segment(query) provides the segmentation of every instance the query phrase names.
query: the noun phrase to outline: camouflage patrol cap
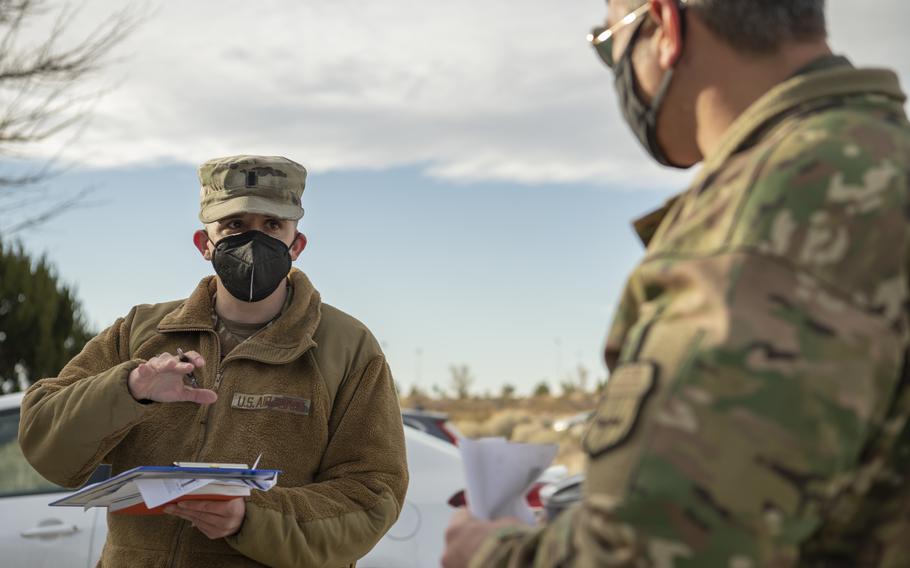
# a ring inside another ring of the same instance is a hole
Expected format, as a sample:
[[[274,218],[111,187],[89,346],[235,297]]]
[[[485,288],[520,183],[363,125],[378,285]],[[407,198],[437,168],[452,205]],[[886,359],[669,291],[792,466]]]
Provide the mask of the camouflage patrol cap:
[[[299,220],[305,212],[301,206],[301,196],[305,188],[307,171],[303,166],[284,157],[271,156],[238,155],[208,160],[199,167],[198,174],[201,186],[199,219],[204,223],[210,223],[238,213],[256,213],[284,219]]]

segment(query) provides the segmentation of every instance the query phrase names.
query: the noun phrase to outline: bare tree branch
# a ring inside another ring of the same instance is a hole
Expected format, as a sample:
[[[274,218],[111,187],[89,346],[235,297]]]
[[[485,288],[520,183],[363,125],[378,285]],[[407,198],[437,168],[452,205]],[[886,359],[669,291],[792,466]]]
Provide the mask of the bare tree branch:
[[[49,0],[0,0],[0,158],[26,157],[29,146],[59,137],[65,132],[81,132],[94,105],[103,94],[102,90],[86,91],[85,84],[87,79],[109,62],[111,52],[133,32],[140,21],[132,7],[113,13],[76,41],[68,41],[70,27],[79,10],[67,4],[58,9],[51,9]],[[0,174],[0,194],[5,204],[0,211],[0,221],[10,222],[9,213],[30,208],[29,192],[37,191],[33,186],[57,173],[51,159],[46,166],[25,174]],[[70,209],[89,192],[83,190],[75,195],[57,200],[43,200],[44,207],[37,213],[24,219],[16,219],[5,229],[0,222],[0,232],[15,232],[47,221],[59,214]],[[28,42],[23,40],[25,30],[45,21],[53,16],[44,39]]]
[[[89,187],[80,190],[74,195],[64,200],[56,202],[51,206],[46,206],[38,213],[27,216],[4,230],[4,235],[12,235],[24,229],[34,227],[44,223],[56,217],[66,211],[70,211],[76,208],[87,206],[83,199],[95,190],[95,188]]]

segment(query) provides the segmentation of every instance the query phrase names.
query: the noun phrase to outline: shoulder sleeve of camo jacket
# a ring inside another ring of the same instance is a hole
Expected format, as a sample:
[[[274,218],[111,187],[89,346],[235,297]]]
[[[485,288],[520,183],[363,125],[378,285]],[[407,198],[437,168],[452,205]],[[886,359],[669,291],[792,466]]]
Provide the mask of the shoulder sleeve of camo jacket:
[[[53,482],[66,487],[77,487],[87,479],[102,460],[125,436],[133,426],[146,418],[159,405],[138,403],[129,392],[127,382],[128,374],[143,361],[129,359],[128,331],[136,309],[125,318],[120,318],[110,327],[88,342],[81,352],[62,369],[58,377],[39,380],[26,393],[22,402],[19,432],[19,441],[24,455],[37,471]]]
[[[375,545],[396,520],[403,504],[408,481],[403,425],[397,396],[389,368],[382,355],[372,358],[343,381],[336,396],[330,420],[330,438],[316,483],[300,488],[276,487],[267,492],[255,492],[247,503],[246,517],[240,531],[225,540],[234,548],[248,557],[271,566],[298,566],[335,568],[352,564]]]
[[[589,456],[584,503],[545,528],[504,530],[488,539],[473,560],[472,567],[608,566],[613,567],[788,566],[819,552],[820,565],[844,565],[822,555],[862,545],[881,548],[897,536],[868,527],[883,526],[896,481],[907,474],[892,467],[900,450],[906,451],[906,418],[910,404],[903,360],[907,346],[908,129],[886,127],[847,113],[836,113],[793,134],[771,149],[746,200],[736,205],[733,224],[716,217],[674,227],[672,231],[692,231],[679,242],[702,243],[695,235],[720,225],[726,235],[714,248],[651,253],[632,276],[626,301],[636,301],[634,320],[624,332],[621,353],[583,442]],[[856,535],[883,542],[861,542]]]

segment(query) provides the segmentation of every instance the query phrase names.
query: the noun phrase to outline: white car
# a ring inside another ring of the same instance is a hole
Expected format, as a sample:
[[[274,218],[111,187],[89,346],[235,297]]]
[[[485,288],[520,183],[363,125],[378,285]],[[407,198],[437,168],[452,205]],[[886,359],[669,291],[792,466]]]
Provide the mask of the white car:
[[[68,490],[45,480],[37,474],[22,456],[17,440],[20,406],[22,397],[20,393],[0,396],[0,565],[11,568],[64,567],[92,568],[97,563],[107,534],[106,513],[103,509],[82,510],[68,507],[49,507],[48,503],[62,497]],[[358,568],[420,568],[439,565],[444,543],[444,532],[453,511],[447,500],[465,486],[460,453],[457,447],[407,426],[405,432],[410,480],[406,501],[397,522],[367,556],[357,562]]]

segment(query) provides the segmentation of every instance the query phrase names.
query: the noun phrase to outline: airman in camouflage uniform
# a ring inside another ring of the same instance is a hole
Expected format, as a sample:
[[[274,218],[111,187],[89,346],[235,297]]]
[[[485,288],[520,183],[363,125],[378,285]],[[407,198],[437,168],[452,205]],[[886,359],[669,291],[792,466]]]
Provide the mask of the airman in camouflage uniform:
[[[907,369],[908,315],[910,132],[896,75],[886,70],[856,70],[845,58],[822,54],[787,75],[739,113],[703,155],[704,165],[690,188],[635,224],[648,252],[627,283],[607,342],[606,357],[612,373],[583,443],[589,457],[584,500],[545,527],[495,526],[461,517],[450,526],[445,566],[459,566],[457,550],[471,534],[488,534],[469,564],[474,567],[728,567],[793,566],[910,567],[910,374]],[[670,0],[651,0],[640,16],[651,26],[672,39],[674,16],[690,27],[677,35],[681,39],[724,18],[723,10],[741,7],[740,41],[758,41],[742,28],[756,11],[817,9],[823,19],[823,0],[748,1],[692,0],[682,7]],[[742,53],[757,59],[812,44],[811,21],[800,23],[791,16],[791,35],[780,51],[765,51],[724,38]],[[641,140],[661,162],[686,165],[685,148],[652,132]],[[632,23],[635,4],[611,7],[612,22]],[[696,65],[697,48],[676,65],[679,79]],[[647,41],[638,27],[638,44]]]

